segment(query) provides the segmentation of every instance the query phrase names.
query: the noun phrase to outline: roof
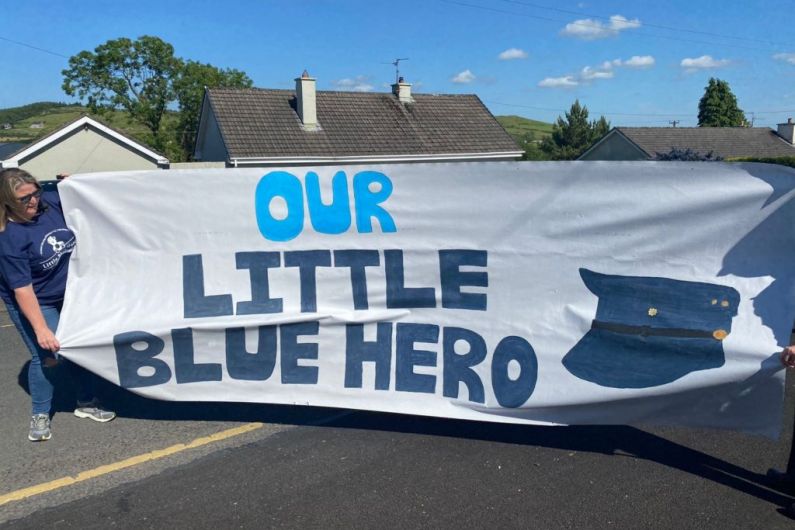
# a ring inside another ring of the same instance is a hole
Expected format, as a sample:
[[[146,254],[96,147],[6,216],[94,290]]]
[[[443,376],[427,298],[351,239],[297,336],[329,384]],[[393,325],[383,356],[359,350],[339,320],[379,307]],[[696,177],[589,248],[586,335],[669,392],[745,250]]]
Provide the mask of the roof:
[[[652,159],[658,153],[668,153],[672,148],[689,149],[704,155],[710,152],[725,159],[752,157],[774,157],[795,156],[795,147],[776,134],[772,129],[760,127],[755,128],[737,127],[617,127],[613,130],[622,135],[641,149]]]
[[[352,158],[385,156],[508,153],[518,156],[523,152],[475,95],[439,95],[413,94],[414,103],[402,104],[392,93],[375,93],[320,91],[316,92],[318,130],[304,131],[296,109],[296,96],[293,90],[263,89],[208,89],[207,96],[221,133],[230,160],[250,158]]]
[[[146,145],[103,123],[91,117],[83,115],[47,135],[29,144],[21,144],[20,148],[3,159],[3,167],[17,167],[21,161],[59,141],[80,127],[89,126],[108,135],[133,150],[138,152],[141,156],[151,159],[161,166],[170,163],[166,157]]]

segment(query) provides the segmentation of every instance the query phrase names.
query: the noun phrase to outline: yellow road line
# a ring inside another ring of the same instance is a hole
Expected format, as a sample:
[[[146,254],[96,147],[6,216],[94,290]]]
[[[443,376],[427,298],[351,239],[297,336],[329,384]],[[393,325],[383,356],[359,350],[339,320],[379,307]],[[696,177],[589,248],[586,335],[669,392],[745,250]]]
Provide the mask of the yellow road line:
[[[178,444],[162,449],[156,450],[113,463],[82,472],[74,477],[69,476],[15,491],[0,496],[0,506],[10,502],[23,499],[51,491],[140,464],[169,456],[182,451],[195,448],[243,434],[263,427],[264,423],[256,422],[223,431],[204,437],[198,438],[186,444]]]

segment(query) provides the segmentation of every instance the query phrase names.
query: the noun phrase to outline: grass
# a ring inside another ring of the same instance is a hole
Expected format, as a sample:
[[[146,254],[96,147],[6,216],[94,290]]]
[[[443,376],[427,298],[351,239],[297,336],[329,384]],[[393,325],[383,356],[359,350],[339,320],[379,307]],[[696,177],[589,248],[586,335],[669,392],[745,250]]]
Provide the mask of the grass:
[[[54,103],[50,105],[44,104],[36,104],[8,109],[0,109],[0,123],[9,123],[8,117],[22,118],[12,122],[12,129],[0,129],[0,142],[12,142],[29,143],[45,136],[84,115],[88,115],[110,126],[139,141],[146,143],[150,135],[147,128],[130,120],[128,113],[121,111],[116,111],[100,115],[92,114],[86,107]],[[164,118],[163,126],[166,126],[177,119],[175,113],[169,112]],[[43,128],[30,128],[34,123],[41,123]]]
[[[553,127],[551,123],[544,122],[512,115],[506,116],[495,116],[499,123],[505,128],[508,133],[518,141],[524,139],[529,135],[533,135],[535,140],[540,140],[545,136],[551,135]]]

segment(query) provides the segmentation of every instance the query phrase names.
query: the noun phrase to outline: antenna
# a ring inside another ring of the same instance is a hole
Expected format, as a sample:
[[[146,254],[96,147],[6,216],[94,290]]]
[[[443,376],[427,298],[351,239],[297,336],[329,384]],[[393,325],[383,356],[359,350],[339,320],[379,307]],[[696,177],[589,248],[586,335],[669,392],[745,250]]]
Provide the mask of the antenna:
[[[395,68],[396,74],[395,80],[396,78],[396,83],[400,83],[399,66],[400,61],[410,60],[408,59],[410,58],[396,58],[395,60],[389,63],[382,63],[385,64],[391,64],[396,67]]]
[[[672,125],[674,128],[682,121],[680,120],[674,120],[672,121],[668,121],[668,123]]]

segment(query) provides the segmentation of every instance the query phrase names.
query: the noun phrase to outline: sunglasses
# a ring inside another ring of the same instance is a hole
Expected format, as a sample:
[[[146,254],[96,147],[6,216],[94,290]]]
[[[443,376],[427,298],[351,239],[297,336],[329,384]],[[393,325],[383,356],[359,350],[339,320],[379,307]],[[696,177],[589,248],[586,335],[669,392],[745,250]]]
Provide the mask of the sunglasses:
[[[37,189],[37,190],[27,195],[17,198],[18,202],[24,205],[28,205],[33,198],[39,199],[42,194],[42,189]]]

